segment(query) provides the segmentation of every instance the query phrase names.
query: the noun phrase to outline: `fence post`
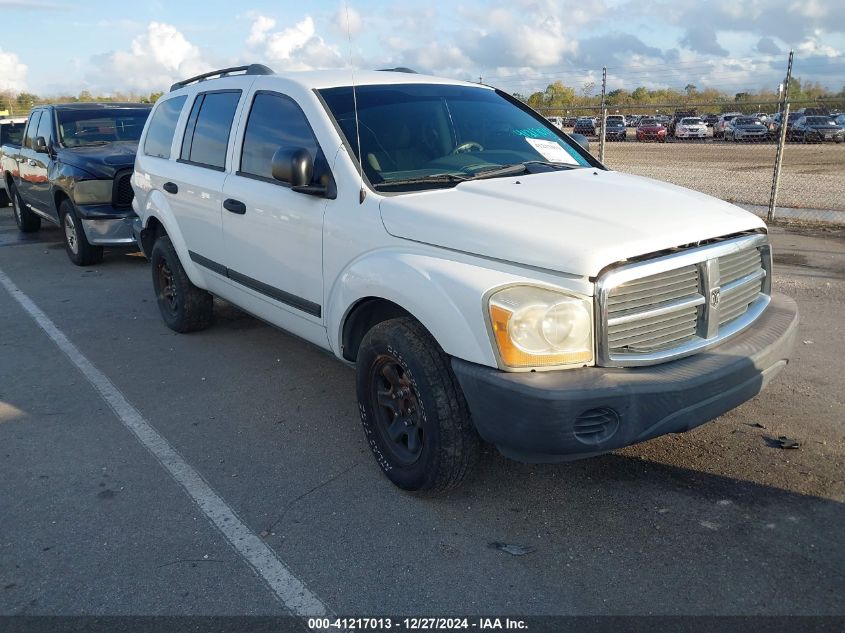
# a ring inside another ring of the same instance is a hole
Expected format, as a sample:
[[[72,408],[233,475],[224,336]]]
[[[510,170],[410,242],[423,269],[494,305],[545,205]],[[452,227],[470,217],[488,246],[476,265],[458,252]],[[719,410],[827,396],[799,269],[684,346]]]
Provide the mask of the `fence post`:
[[[599,132],[600,137],[599,144],[599,161],[603,163],[605,154],[605,144],[606,136],[605,132],[606,128],[606,107],[605,103],[606,89],[606,67],[603,67],[601,101],[601,109],[600,113],[601,121],[601,126]]]
[[[775,160],[770,200],[767,215],[767,221],[770,222],[774,219],[778,193],[780,172],[782,164],[783,152],[785,147],[790,105],[788,101],[789,89],[793,60],[793,51],[790,51],[783,93],[783,97],[781,111],[781,122]]]

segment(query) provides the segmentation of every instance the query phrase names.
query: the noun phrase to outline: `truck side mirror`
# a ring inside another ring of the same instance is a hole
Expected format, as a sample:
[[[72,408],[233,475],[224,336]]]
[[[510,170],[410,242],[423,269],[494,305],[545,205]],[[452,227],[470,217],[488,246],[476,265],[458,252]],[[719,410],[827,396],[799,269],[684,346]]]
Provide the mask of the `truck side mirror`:
[[[286,148],[282,147],[273,154],[271,165],[271,170],[273,178],[281,182],[290,183],[292,188],[306,186],[311,182],[314,167],[313,159],[308,151],[303,148]]]
[[[45,138],[41,136],[37,136],[34,141],[34,150],[38,153],[48,153],[48,147]]]
[[[573,133],[569,135],[573,140],[581,146],[585,151],[590,152],[590,146],[588,138],[584,134]]]

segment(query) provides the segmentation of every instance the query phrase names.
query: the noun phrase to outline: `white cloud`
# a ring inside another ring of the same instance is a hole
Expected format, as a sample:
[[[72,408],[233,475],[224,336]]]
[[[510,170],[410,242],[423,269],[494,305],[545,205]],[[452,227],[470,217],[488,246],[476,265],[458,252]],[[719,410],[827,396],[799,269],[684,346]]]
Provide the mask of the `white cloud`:
[[[247,40],[247,44],[251,46],[255,46],[265,42],[267,40],[268,34],[276,25],[276,20],[270,17],[258,15],[253,22]]]
[[[265,56],[269,60],[276,70],[308,70],[326,68],[335,68],[343,66],[343,62],[339,49],[335,46],[327,44],[325,40],[317,34],[314,19],[310,16],[306,16],[303,20],[290,27],[267,35],[265,50]]]
[[[11,52],[4,52],[0,47],[0,90],[9,90],[17,92],[24,90],[26,86],[26,82],[27,66],[20,61],[17,55]]]
[[[351,7],[343,6],[338,11],[335,16],[334,26],[336,31],[344,36],[348,35],[353,36],[357,35],[362,29],[362,17],[358,11]]]
[[[831,58],[842,56],[842,52],[832,46],[819,42],[823,34],[817,29],[812,36],[808,36],[805,40],[798,45],[797,50],[799,55],[806,56],[821,56]]]
[[[105,90],[124,89],[143,91],[163,90],[175,81],[207,71],[215,66],[207,61],[198,47],[193,44],[173,25],[159,22],[150,22],[145,32],[133,39],[128,51],[118,51],[93,58],[94,70],[88,74],[87,79],[92,88]]]

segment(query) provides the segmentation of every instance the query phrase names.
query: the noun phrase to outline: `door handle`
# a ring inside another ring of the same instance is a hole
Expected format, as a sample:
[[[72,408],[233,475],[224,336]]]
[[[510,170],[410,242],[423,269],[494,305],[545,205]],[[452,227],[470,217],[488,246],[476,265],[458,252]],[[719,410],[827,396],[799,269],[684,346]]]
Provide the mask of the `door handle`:
[[[167,192],[173,194],[177,194],[178,192],[178,187],[175,183],[169,182],[167,182],[163,184],[162,188]]]
[[[233,213],[242,215],[246,213],[246,205],[242,202],[237,200],[231,199],[226,199],[223,203],[224,208],[229,211]]]

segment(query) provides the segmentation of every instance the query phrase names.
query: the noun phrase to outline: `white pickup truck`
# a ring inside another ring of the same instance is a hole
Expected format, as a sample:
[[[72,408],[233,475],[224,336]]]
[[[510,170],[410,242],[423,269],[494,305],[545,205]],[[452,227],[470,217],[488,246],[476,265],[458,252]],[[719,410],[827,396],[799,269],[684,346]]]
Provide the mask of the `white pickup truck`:
[[[794,301],[771,293],[772,258],[765,225],[754,216],[726,202],[665,183],[607,170],[574,140],[524,104],[491,87],[395,71],[355,72],[323,72],[277,75],[262,65],[220,70],[175,84],[157,103],[142,134],[132,178],[137,240],[152,262],[153,286],[164,322],[179,333],[203,329],[211,323],[215,295],[330,352],[356,369],[358,402],[367,442],[386,476],[403,489],[436,492],[456,486],[471,469],[483,439],[506,455],[524,461],[556,461],[592,456],[664,434],[685,431],[714,418],[756,395],[787,364],[799,320]]]

